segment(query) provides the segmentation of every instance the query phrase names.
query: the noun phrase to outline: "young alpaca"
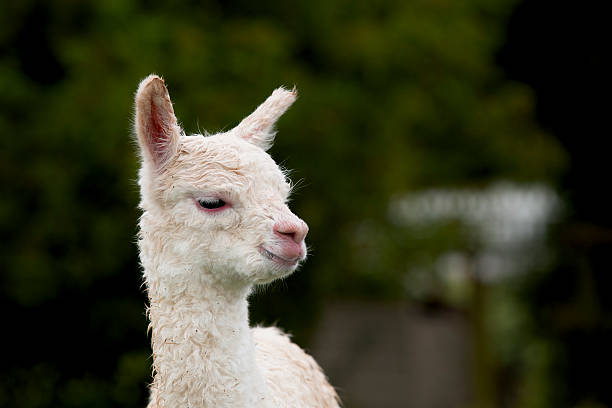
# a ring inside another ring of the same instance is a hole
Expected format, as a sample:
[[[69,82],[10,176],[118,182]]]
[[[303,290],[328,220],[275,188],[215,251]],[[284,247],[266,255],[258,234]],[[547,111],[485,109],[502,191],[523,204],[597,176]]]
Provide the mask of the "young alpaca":
[[[151,75],[141,82],[136,95],[136,131],[142,158],[139,181],[141,187],[139,248],[150,303],[148,311],[152,336],[154,376],[148,408],[248,407],[338,407],[338,397],[315,361],[276,328],[249,328],[247,298],[254,284],[267,283],[292,273],[306,255],[304,239],[308,230],[307,225],[289,210],[286,204],[290,188],[282,172],[265,151],[272,143],[274,123],[295,100],[297,93],[280,88],[235,128],[227,132],[209,136],[198,135],[186,136],[177,123],[165,84],[161,78]]]

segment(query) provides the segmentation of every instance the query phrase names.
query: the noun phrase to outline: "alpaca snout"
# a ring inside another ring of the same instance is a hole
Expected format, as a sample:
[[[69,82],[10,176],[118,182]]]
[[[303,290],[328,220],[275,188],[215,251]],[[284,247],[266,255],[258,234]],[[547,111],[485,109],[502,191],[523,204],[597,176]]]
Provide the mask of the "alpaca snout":
[[[287,260],[304,260],[306,253],[306,246],[304,241],[308,231],[308,227],[306,223],[295,216],[294,218],[289,220],[285,219],[274,224],[273,230],[278,240],[277,244],[279,253],[280,256]]]

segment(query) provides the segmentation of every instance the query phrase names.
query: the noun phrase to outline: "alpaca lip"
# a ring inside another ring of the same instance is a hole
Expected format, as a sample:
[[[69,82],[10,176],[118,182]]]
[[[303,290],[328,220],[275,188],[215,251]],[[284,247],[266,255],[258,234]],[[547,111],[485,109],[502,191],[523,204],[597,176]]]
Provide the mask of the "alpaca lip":
[[[301,257],[297,257],[290,259],[285,258],[266,249],[262,246],[259,246],[259,252],[265,257],[270,260],[285,266],[295,266],[299,261]]]

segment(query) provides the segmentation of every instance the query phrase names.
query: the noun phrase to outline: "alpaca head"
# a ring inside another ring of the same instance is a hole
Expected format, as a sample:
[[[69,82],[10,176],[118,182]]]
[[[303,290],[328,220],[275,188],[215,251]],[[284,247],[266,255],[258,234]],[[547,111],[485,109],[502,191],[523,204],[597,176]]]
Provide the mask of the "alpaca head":
[[[304,240],[308,230],[307,225],[289,210],[287,203],[290,185],[285,176],[265,150],[272,144],[275,122],[297,97],[295,92],[279,88],[261,105],[235,128],[230,131],[210,136],[196,135],[186,136],[178,125],[166,87],[162,79],[153,75],[141,82],[136,95],[136,132],[142,158],[139,183],[141,188],[141,207],[144,212],[141,221],[141,239],[153,242],[149,257],[154,257],[161,252],[171,255],[163,260],[195,279],[210,278],[219,283],[237,285],[269,282],[292,272],[305,257],[306,251]],[[158,268],[161,275],[165,268]]]

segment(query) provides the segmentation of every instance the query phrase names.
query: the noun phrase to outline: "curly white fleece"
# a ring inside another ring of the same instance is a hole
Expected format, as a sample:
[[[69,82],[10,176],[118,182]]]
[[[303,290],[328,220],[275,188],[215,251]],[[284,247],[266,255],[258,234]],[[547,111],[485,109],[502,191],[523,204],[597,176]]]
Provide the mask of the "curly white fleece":
[[[185,136],[178,124],[163,79],[152,75],[141,82],[136,95],[136,131],[142,158],[139,183],[141,188],[139,247],[150,304],[148,310],[152,340],[154,377],[151,389],[149,408],[176,407],[339,407],[338,397],[315,361],[276,328],[249,328],[247,297],[255,283],[266,283],[292,273],[295,268],[278,263],[262,254],[261,247],[274,251],[282,244],[272,228],[278,222],[303,223],[286,205],[290,187],[283,173],[265,151],[272,144],[275,122],[296,99],[296,92],[278,88],[268,99],[231,131],[211,136]],[[198,207],[198,199],[218,199],[229,204],[222,211],[208,212]]]

